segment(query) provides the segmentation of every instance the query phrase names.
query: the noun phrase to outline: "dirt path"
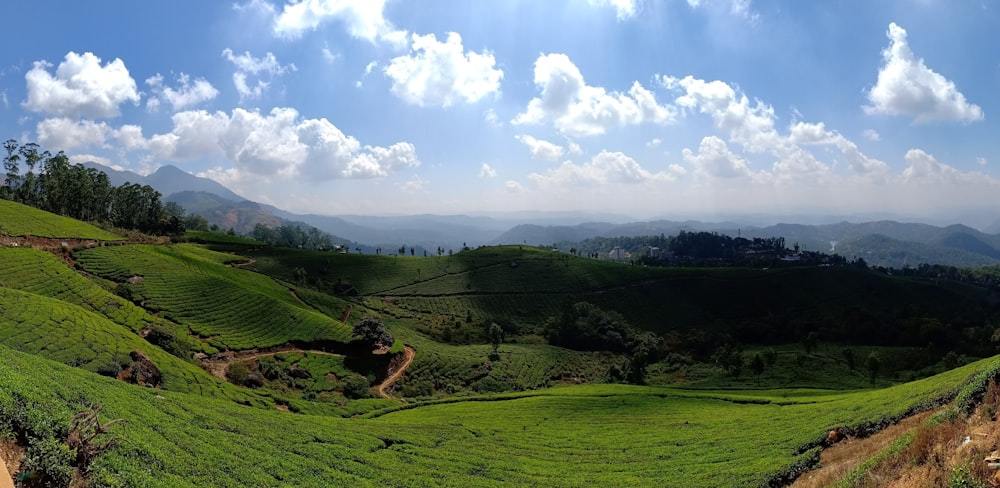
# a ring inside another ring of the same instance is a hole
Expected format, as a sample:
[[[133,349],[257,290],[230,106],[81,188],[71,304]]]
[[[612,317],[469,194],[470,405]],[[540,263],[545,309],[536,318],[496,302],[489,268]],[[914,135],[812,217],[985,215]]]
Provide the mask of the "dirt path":
[[[916,428],[935,412],[925,411],[907,418],[869,437],[863,439],[849,438],[823,450],[820,457],[820,467],[802,474],[790,487],[795,488],[816,488],[830,486],[834,484],[849,472],[884,448],[911,429]]]
[[[389,376],[380,384],[375,387],[377,392],[382,398],[392,399],[393,397],[386,393],[385,390],[395,384],[400,379],[407,369],[412,363],[415,357],[415,350],[409,346],[405,346],[404,351],[404,362],[396,371]]]
[[[2,459],[0,459],[0,488],[14,488],[13,479],[6,467]]]
[[[257,262],[255,258],[250,258],[246,261],[238,262],[233,262],[227,263],[227,267],[228,266],[235,268],[239,268],[252,265]]]
[[[298,296],[294,290],[295,289],[289,289],[289,292],[292,297],[297,301],[304,306],[311,308],[312,308],[310,305],[305,302]]]

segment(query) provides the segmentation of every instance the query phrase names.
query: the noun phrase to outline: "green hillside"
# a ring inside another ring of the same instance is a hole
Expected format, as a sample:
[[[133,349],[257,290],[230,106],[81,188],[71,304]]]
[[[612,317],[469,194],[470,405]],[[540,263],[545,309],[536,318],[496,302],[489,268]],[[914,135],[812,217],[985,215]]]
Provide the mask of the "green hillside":
[[[71,238],[89,240],[115,241],[123,239],[122,237],[80,221],[60,216],[18,203],[0,199],[0,233],[12,236],[30,236],[52,238]]]

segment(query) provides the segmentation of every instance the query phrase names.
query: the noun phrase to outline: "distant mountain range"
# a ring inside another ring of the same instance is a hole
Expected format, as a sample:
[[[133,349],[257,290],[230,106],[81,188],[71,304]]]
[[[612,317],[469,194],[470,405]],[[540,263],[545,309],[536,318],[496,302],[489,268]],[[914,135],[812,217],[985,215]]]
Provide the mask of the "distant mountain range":
[[[523,244],[549,246],[558,243],[573,243],[596,237],[640,236],[703,231],[745,237],[784,237],[788,246],[798,244],[802,249],[830,253],[835,252],[850,259],[860,257],[873,266],[900,267],[931,263],[965,267],[970,266],[1000,265],[1000,235],[983,232],[964,225],[939,226],[883,220],[855,223],[843,222],[819,225],[781,224],[766,226],[742,225],[735,221],[710,223],[693,220],[673,221],[665,219],[633,222],[622,216],[535,212],[491,215],[331,216],[297,214],[246,199],[211,179],[195,176],[168,164],[146,177],[130,171],[120,171],[95,163],[84,163],[108,174],[113,185],[129,182],[149,185],[162,193],[166,201],[177,202],[189,212],[202,215],[212,224],[246,234],[258,223],[271,227],[290,223],[315,227],[334,236],[336,241],[370,250],[376,247],[393,250],[403,245],[435,251],[438,247],[457,250],[466,245],[473,247],[485,244]],[[1000,231],[1000,221],[987,229]]]

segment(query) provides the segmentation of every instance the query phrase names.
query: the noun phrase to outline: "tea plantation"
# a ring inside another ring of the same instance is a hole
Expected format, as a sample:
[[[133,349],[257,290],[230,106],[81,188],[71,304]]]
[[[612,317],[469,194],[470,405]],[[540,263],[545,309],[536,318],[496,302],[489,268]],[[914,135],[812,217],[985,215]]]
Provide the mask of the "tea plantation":
[[[774,353],[774,361],[760,374],[731,375],[721,366],[674,355],[649,366],[649,387],[615,384],[634,358],[620,352],[571,350],[546,344],[540,326],[580,299],[620,312],[638,327],[674,341],[691,331],[722,329],[731,315],[776,316],[767,294],[798,302],[798,313],[773,320],[792,331],[810,313],[830,327],[835,302],[860,309],[879,301],[920,304],[892,312],[933,332],[933,319],[981,300],[987,291],[959,283],[903,280],[855,269],[760,270],[740,269],[663,269],[623,266],[519,246],[480,249],[438,257],[346,255],[274,249],[247,240],[199,232],[171,245],[127,244],[50,252],[19,248],[0,248],[0,440],[24,449],[22,478],[40,480],[62,473],[50,486],[66,486],[72,477],[96,487],[273,486],[654,486],[659,487],[782,486],[816,462],[828,430],[838,427],[862,436],[917,411],[953,402],[954,416],[969,413],[1000,369],[1000,358],[956,360],[941,373],[910,382],[886,373],[906,370],[907,358],[926,353],[931,347],[872,344],[855,346],[856,355],[882,356],[883,371],[870,388],[867,373],[846,363],[838,344],[829,343],[803,353],[795,342],[749,346],[746,354]],[[80,412],[100,412],[100,422],[122,419],[96,437],[114,440],[84,467],[69,446]],[[0,216],[0,234],[77,236],[83,239],[107,238],[42,213],[34,220]],[[383,356],[358,346],[351,325],[366,316],[378,316],[397,339]],[[140,351],[162,373],[162,383],[150,388],[116,378],[134,364],[133,351]],[[386,398],[366,389],[401,369],[403,343],[417,353]],[[511,335],[489,345],[482,325],[499,321]],[[234,365],[255,367],[262,377],[232,373]],[[348,392],[343,378],[359,379],[360,387]],[[449,334],[466,334],[463,340],[442,340]]]

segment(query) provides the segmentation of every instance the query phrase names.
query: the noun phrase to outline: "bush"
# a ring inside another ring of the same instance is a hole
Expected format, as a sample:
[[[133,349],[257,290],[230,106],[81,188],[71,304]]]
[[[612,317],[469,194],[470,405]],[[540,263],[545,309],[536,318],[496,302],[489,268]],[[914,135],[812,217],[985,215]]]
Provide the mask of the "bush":
[[[34,438],[25,454],[24,463],[21,467],[21,473],[31,473],[31,477],[24,481],[21,486],[30,487],[68,487],[72,481],[74,472],[72,465],[75,455],[67,445],[53,438]]]
[[[192,349],[189,343],[182,338],[175,330],[159,325],[153,325],[145,338],[150,343],[158,346],[167,352],[175,356],[186,360],[192,356]]]
[[[369,398],[371,393],[369,381],[364,377],[356,375],[348,376],[344,381],[344,387],[343,392],[346,397],[353,399]]]
[[[232,383],[240,385],[245,384],[250,374],[249,368],[244,363],[234,362],[229,365],[226,370],[226,376]]]

